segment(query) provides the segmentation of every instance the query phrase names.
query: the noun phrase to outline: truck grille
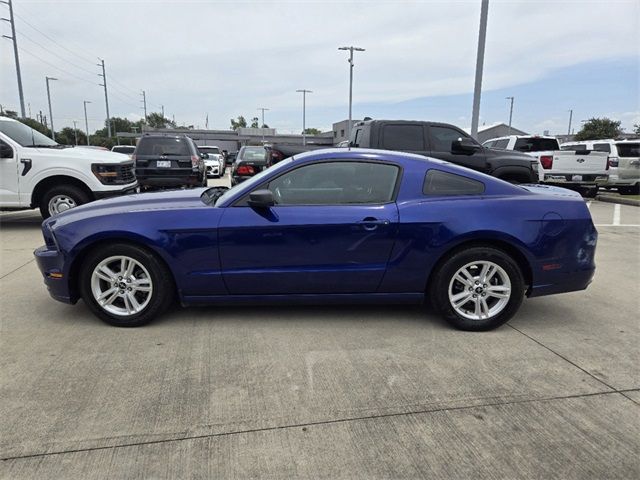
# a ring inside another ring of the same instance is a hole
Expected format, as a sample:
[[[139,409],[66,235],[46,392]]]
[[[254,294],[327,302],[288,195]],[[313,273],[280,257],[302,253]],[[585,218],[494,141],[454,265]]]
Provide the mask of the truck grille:
[[[127,164],[123,164],[119,166],[118,172],[118,176],[117,178],[119,183],[125,184],[134,182],[136,178],[135,173],[134,166],[132,162]]]

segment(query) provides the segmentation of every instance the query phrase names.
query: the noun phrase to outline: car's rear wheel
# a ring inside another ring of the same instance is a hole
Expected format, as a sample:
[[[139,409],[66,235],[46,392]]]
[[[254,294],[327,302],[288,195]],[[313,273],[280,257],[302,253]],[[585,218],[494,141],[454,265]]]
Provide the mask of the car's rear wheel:
[[[448,322],[460,329],[474,331],[479,331],[493,329],[507,322],[518,310],[524,297],[524,282],[522,274],[516,262],[503,251],[488,247],[473,247],[456,253],[439,267],[431,283],[430,294],[436,307]]]
[[[90,253],[82,265],[80,277],[80,289],[83,300],[98,317],[111,325],[125,327],[136,327],[146,324],[165,311],[173,301],[174,291],[171,273],[161,260],[150,252],[137,246],[123,243],[117,243],[103,248],[99,248]]]
[[[640,183],[635,185],[627,187],[620,187],[618,188],[618,192],[622,195],[639,195],[640,193]]]

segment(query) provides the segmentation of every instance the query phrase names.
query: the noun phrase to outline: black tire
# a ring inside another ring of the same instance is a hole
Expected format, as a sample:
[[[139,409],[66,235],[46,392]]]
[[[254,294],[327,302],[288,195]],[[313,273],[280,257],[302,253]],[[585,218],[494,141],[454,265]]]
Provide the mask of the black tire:
[[[138,327],[148,323],[165,312],[173,302],[175,295],[175,287],[172,274],[166,266],[156,255],[141,247],[125,243],[115,243],[115,244],[97,248],[86,257],[81,267],[79,281],[79,285],[82,298],[95,315],[108,324],[120,327]],[[145,308],[135,314],[125,316],[112,314],[99,305],[92,292],[91,284],[93,271],[100,262],[112,256],[125,256],[134,259],[146,268],[150,276],[152,288],[151,297]]]
[[[43,219],[49,218],[52,214],[50,213],[49,206],[50,201],[57,196],[65,196],[72,200],[75,204],[77,206],[90,202],[91,200],[90,196],[82,189],[74,185],[60,185],[51,188],[42,195],[39,207]]]
[[[434,306],[448,322],[457,328],[468,331],[484,331],[493,329],[507,322],[518,310],[522,302],[526,290],[522,273],[518,265],[509,255],[502,251],[491,247],[472,247],[456,253],[439,266],[432,278],[428,294]],[[510,295],[503,309],[491,316],[480,320],[467,318],[458,313],[451,304],[449,297],[449,287],[455,274],[463,267],[473,262],[488,261],[501,267],[508,277],[511,285]]]
[[[640,195],[640,184],[636,184],[636,185],[625,187],[619,187],[617,192],[621,195]]]

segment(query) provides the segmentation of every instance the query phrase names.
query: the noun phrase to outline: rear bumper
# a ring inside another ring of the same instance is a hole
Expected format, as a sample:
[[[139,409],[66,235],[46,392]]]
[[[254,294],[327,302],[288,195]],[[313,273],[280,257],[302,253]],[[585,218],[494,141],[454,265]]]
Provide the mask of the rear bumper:
[[[609,176],[606,174],[593,174],[585,175],[565,173],[545,173],[544,176],[543,183],[550,184],[575,185],[605,185],[609,180]]]
[[[202,183],[202,177],[199,175],[193,175],[186,177],[162,175],[160,176],[144,176],[137,178],[141,186],[173,187],[177,187],[186,185],[189,186],[200,186]]]
[[[43,276],[45,284],[52,298],[61,302],[72,304],[77,303],[77,298],[71,295],[69,287],[69,280],[64,272],[64,256],[53,247],[43,246],[35,250],[34,253],[38,267]]]
[[[577,291],[585,290],[592,281],[595,274],[595,266],[594,268],[577,272],[565,273],[558,274],[557,277],[552,279],[552,283],[537,285],[532,286],[527,297],[535,297]]]

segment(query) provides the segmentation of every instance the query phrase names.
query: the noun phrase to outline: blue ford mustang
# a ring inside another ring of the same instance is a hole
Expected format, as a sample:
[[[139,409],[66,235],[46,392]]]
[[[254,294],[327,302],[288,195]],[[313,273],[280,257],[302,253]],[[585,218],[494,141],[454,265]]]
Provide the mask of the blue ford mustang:
[[[140,326],[162,313],[177,296],[183,305],[234,303],[303,303],[352,302],[421,303],[427,298],[456,327],[469,330],[486,330],[502,324],[515,314],[524,298],[586,289],[593,276],[597,234],[583,199],[572,191],[540,185],[517,186],[450,163],[409,154],[371,150],[328,149],[306,153],[282,162],[230,190],[215,188],[134,195],[93,202],[47,219],[42,227],[46,245],[34,251],[50,293],[57,300],[74,304],[81,297],[97,316],[115,326]]]

